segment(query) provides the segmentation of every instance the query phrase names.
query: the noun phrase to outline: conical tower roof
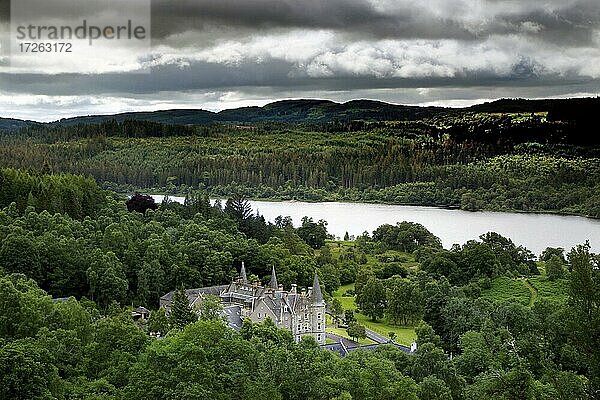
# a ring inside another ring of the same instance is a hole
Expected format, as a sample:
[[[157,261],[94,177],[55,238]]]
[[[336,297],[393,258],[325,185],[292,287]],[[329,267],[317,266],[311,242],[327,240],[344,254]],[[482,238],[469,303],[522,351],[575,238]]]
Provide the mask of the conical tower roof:
[[[243,261],[242,260],[241,267],[240,276],[242,280],[243,283],[246,284],[248,283],[246,271],[245,266]]]
[[[312,299],[314,304],[320,304],[324,303],[324,301],[317,273],[315,272],[313,285],[312,294]]]
[[[278,288],[278,285],[276,275],[275,268],[273,265],[272,270],[272,271],[270,283],[270,287],[275,290],[279,289]]]

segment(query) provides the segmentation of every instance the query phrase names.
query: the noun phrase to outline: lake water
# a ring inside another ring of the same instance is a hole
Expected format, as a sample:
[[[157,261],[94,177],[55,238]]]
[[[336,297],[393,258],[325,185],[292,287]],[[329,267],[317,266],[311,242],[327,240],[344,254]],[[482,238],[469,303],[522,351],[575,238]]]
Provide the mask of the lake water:
[[[600,221],[583,217],[542,214],[530,214],[487,212],[471,212],[428,207],[336,202],[312,203],[289,201],[272,202],[266,201],[250,201],[254,211],[258,211],[267,220],[272,222],[279,215],[292,217],[294,224],[298,226],[303,215],[311,217],[316,221],[323,219],[328,222],[328,231],[341,239],[346,232],[356,237],[366,230],[371,234],[379,225],[406,221],[420,223],[441,239],[445,248],[449,248],[455,243],[464,244],[467,240],[476,239],[482,234],[492,231],[510,238],[518,245],[522,245],[538,255],[548,246],[569,249],[588,240],[595,252],[600,252]],[[172,201],[184,202],[182,197],[169,197]],[[162,201],[162,196],[153,196],[157,202]]]

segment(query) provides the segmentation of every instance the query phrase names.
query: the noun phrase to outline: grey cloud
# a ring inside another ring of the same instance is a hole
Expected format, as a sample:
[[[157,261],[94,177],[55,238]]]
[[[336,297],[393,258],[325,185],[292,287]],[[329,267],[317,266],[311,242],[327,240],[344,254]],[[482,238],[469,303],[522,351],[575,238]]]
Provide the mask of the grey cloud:
[[[561,0],[522,0],[426,0],[417,3],[404,0],[152,0],[152,30],[156,46],[154,55],[159,62],[151,74],[12,74],[0,73],[0,91],[5,93],[57,96],[120,96],[141,99],[167,99],[194,93],[235,91],[254,99],[275,99],[283,97],[326,97],[338,100],[367,97],[402,103],[412,103],[508,96],[537,97],[583,92],[600,93],[600,76],[600,69],[594,69],[593,57],[599,53],[580,48],[595,46],[593,34],[600,31],[600,5],[597,0],[574,0],[567,5]],[[0,32],[6,25],[1,16],[8,0],[0,0]],[[87,110],[94,104],[74,103],[74,109]],[[311,49],[293,48],[294,41]],[[448,74],[434,72],[438,68],[448,68]],[[406,74],[394,74],[408,66]],[[328,31],[319,37],[317,30]],[[317,43],[322,37],[328,43]]]
[[[45,74],[0,74],[0,87],[4,92],[39,94],[49,94],[58,96],[79,95],[95,95],[100,96],[121,94],[144,95],[165,92],[224,91],[242,88],[262,90],[269,88],[292,91],[327,91],[381,89],[427,88],[492,86],[505,87],[560,86],[585,83],[590,83],[589,79],[551,75],[538,76],[533,72],[537,67],[529,60],[524,59],[513,67],[513,74],[506,76],[497,76],[492,72],[476,71],[457,77],[396,78],[392,77],[377,79],[370,76],[337,75],[332,77],[293,77],[288,73],[294,66],[290,63],[279,61],[261,65],[250,63],[233,66],[201,62],[193,62],[190,67],[182,69],[172,65],[162,66],[156,69],[150,74],[114,74],[92,75],[60,74],[49,79]]]
[[[233,36],[239,28],[243,33],[285,28],[328,29],[346,33],[355,37],[362,36],[381,38],[477,40],[492,35],[520,34],[531,35],[553,42],[589,43],[593,29],[600,29],[600,6],[596,0],[579,0],[568,6],[553,1],[541,3],[534,0],[520,2],[482,0],[481,13],[479,21],[470,21],[464,17],[469,13],[469,1],[457,0],[451,2],[427,1],[417,3],[403,0],[389,3],[379,7],[366,0],[222,0],[218,1],[200,0],[181,0],[175,4],[168,0],[154,0],[152,9],[153,35],[159,41],[169,36],[191,31],[203,32],[219,25],[227,26]],[[523,32],[523,24],[536,23],[542,28],[537,32]]]
[[[551,0],[541,2],[534,0],[513,1],[509,0],[425,0],[418,2],[404,0],[382,1],[378,4],[372,0],[155,0],[145,0],[151,4],[153,38],[160,44],[171,36],[189,32],[195,33],[199,40],[198,45],[202,46],[202,39],[208,37],[214,40],[220,37],[241,37],[270,30],[295,28],[332,30],[345,33],[354,38],[439,39],[475,40],[494,35],[505,35],[509,34],[530,35],[550,42],[576,45],[589,44],[594,30],[600,29],[600,5],[597,0],[576,0],[565,5],[565,1]],[[76,0],[35,0],[37,6],[30,11],[49,17],[74,16],[83,10],[102,9],[102,1],[86,2],[84,7]],[[0,24],[9,18],[9,0],[0,0]],[[534,23],[541,27],[540,32],[523,32],[523,24]],[[142,4],[144,0],[138,0],[127,4]],[[168,43],[177,46],[177,40]]]

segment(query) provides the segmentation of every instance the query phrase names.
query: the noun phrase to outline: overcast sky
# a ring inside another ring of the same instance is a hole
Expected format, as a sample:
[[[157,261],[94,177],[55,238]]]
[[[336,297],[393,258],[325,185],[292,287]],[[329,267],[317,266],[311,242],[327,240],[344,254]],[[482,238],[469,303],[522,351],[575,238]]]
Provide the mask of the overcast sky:
[[[600,91],[600,2],[595,0],[358,0],[152,0],[152,47],[133,58],[117,45],[94,47],[95,54],[110,62],[110,71],[91,62],[85,69],[65,70],[65,66],[48,65],[48,60],[38,59],[37,68],[20,70],[11,67],[6,56],[0,58],[0,116],[48,121],[68,116],[172,108],[201,108],[215,110],[250,105],[262,105],[275,100],[290,98],[324,98],[339,101],[366,98],[405,104],[429,104],[459,106],[502,97],[525,97],[529,98],[598,95]],[[5,36],[12,34],[7,0],[0,0],[0,31]],[[148,69],[150,73],[130,73],[138,67]],[[59,18],[49,10],[49,18]]]

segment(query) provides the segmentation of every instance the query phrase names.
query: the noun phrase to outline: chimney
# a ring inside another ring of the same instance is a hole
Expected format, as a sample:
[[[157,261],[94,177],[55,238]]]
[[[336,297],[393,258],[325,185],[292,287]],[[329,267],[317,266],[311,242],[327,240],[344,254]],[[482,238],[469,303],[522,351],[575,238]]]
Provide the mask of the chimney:
[[[278,286],[278,291],[284,292],[283,291],[283,286],[284,285],[280,284]]]
[[[291,284],[291,288],[290,293],[292,294],[296,294],[297,292],[297,284]]]

